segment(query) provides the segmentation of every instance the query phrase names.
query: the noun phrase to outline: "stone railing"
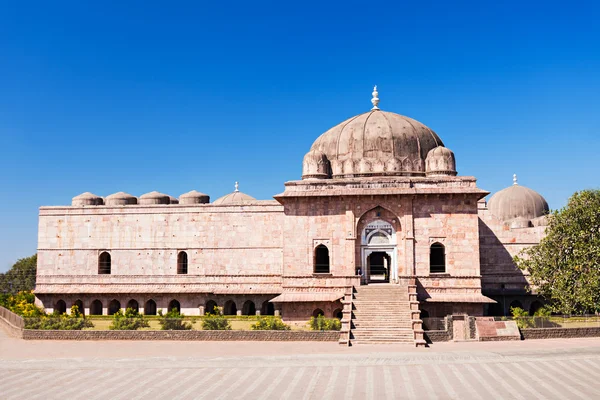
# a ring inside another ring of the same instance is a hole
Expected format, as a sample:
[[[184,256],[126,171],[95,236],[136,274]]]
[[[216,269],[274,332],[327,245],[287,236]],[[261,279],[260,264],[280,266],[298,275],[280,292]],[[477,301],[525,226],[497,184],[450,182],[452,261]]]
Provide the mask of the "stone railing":
[[[0,325],[2,325],[11,336],[22,337],[22,333],[24,328],[24,322],[23,318],[16,314],[5,308],[0,306]]]

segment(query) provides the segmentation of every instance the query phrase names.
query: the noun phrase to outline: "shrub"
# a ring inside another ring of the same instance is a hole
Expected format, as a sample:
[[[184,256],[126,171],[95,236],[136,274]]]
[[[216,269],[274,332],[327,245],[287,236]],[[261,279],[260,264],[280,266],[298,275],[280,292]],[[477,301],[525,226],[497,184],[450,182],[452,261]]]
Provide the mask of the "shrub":
[[[516,322],[517,326],[521,329],[529,328],[534,327],[534,322],[533,318],[529,317],[529,315],[527,311],[519,307],[511,307],[510,310],[513,318]]]
[[[172,310],[163,315],[162,309],[158,310],[159,319],[159,323],[162,330],[192,330],[192,323],[184,322],[184,314],[179,313],[177,309],[173,308]]]
[[[231,326],[229,320],[222,315],[221,311],[218,307],[214,307],[213,313],[207,313],[202,322],[202,330],[231,330]]]
[[[322,314],[317,317],[311,317],[311,318],[308,324],[311,330],[320,330],[322,331],[327,330],[341,330],[341,321],[336,318],[325,318]]]
[[[290,326],[282,322],[280,318],[268,317],[261,317],[255,324],[251,325],[251,330],[291,330]]]
[[[25,329],[54,330],[81,330],[85,328],[90,328],[94,326],[92,322],[82,314],[79,311],[78,307],[75,305],[71,307],[71,312],[70,316],[65,313],[61,315],[57,312],[55,312],[49,316],[43,315],[44,316],[24,318],[25,324]]]
[[[111,330],[136,330],[140,328],[149,327],[149,322],[136,310],[131,308],[127,308],[124,314],[122,310],[118,310],[113,316],[113,321],[109,328]]]
[[[45,311],[35,305],[35,295],[29,291],[23,291],[13,295],[4,295],[0,296],[0,305],[20,316],[28,318],[31,317],[40,317],[45,315]]]

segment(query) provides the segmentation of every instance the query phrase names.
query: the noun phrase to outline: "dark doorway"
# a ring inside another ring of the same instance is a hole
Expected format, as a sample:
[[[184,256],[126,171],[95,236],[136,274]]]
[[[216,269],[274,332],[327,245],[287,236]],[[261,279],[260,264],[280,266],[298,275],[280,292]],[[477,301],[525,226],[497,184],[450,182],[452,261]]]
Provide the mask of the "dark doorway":
[[[237,315],[237,309],[236,304],[234,301],[230,300],[225,303],[224,308],[223,314],[226,315]]]
[[[129,309],[130,308],[136,311],[137,312],[139,312],[139,305],[137,301],[133,299],[127,303],[127,307],[125,308]]]
[[[58,300],[55,306],[54,311],[55,313],[62,314],[66,313],[66,304],[64,300]]]
[[[262,306],[261,311],[261,315],[266,315],[273,316],[275,312],[275,308],[273,303],[269,301],[265,301]]]
[[[112,300],[109,304],[108,311],[108,315],[112,315],[114,314],[121,309],[121,307],[120,302],[115,299],[116,300]]]
[[[249,300],[243,304],[242,314],[245,315],[249,316],[252,315],[256,315],[256,308],[254,302],[253,302]]]
[[[85,314],[84,309],[83,302],[80,300],[78,300],[72,305],[77,306],[79,312],[83,315]]]
[[[156,302],[153,300],[151,299],[147,301],[144,308],[144,314],[147,315],[156,315],[157,313],[157,309]]]
[[[99,300],[95,300],[91,303],[90,310],[90,315],[102,315],[103,311],[103,306],[101,301]]]
[[[217,303],[215,301],[211,300],[208,300],[205,307],[205,314],[217,314],[219,313],[218,309],[216,312],[215,309],[217,307]]]
[[[369,283],[388,283],[390,278],[390,274],[391,258],[387,253],[383,252],[373,252],[368,256],[367,260],[369,275]]]
[[[177,300],[173,300],[169,303],[168,310],[169,312],[175,310],[180,314],[181,313],[181,309],[180,304]]]

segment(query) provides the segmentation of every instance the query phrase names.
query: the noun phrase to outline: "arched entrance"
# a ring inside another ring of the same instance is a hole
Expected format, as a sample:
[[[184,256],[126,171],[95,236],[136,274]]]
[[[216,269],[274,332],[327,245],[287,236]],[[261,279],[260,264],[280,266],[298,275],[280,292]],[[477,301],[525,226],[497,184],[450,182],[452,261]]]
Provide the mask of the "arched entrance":
[[[397,281],[398,277],[396,250],[396,232],[393,225],[383,220],[377,220],[368,224],[363,230],[361,237],[361,258],[363,267],[361,272],[364,282],[369,283],[384,283]]]

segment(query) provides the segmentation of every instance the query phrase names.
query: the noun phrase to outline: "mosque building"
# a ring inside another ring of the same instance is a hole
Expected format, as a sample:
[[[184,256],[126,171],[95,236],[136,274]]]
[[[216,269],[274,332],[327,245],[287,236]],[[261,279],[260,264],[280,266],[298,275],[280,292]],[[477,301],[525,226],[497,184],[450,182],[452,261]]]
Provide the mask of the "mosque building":
[[[132,307],[147,315],[175,307],[187,315],[201,315],[219,306],[226,315],[279,315],[290,324],[304,324],[313,315],[342,318],[342,331],[358,342],[373,340],[422,341],[422,317],[505,315],[511,306],[520,306],[532,312],[542,304],[528,289],[528,275],[514,266],[512,257],[543,238],[549,205],[540,194],[516,183],[485,200],[489,193],[478,187],[475,177],[457,175],[455,155],[432,129],[413,119],[379,109],[378,91],[374,88],[371,111],[347,119],[320,135],[303,158],[302,179],[285,182],[284,191],[270,200],[258,200],[240,191],[236,182],[235,191],[212,202],[208,195],[193,190],[176,198],[155,191],[136,197],[121,191],[104,198],[87,192],[73,198],[71,206],[48,206],[40,207],[36,299],[48,311],[67,311],[74,303],[88,315],[110,315],[122,308]],[[385,316],[387,324],[373,330],[376,316]]]

